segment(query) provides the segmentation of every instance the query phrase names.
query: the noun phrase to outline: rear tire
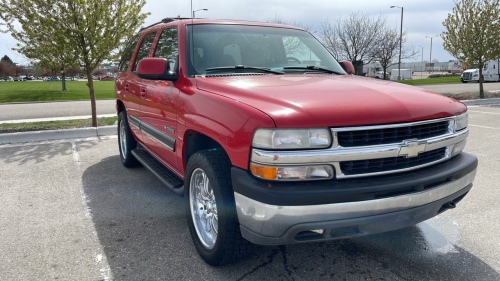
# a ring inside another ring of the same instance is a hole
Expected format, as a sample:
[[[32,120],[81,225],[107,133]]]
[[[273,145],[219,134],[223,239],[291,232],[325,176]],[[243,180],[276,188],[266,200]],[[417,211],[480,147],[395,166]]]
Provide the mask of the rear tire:
[[[135,167],[139,165],[138,160],[132,155],[131,151],[137,147],[137,142],[133,136],[130,129],[128,122],[126,111],[120,111],[118,118],[118,141],[121,163],[126,167]]]
[[[204,150],[194,154],[188,161],[185,182],[186,215],[191,236],[196,249],[205,262],[213,266],[218,266],[234,262],[250,254],[254,248],[253,244],[242,238],[237,217],[234,197],[231,185],[230,169],[231,165],[228,157],[223,150]]]

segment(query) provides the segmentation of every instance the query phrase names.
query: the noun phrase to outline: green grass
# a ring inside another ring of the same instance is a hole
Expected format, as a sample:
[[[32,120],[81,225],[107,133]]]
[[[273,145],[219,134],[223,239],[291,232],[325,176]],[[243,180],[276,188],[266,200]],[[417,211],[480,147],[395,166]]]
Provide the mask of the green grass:
[[[62,81],[25,81],[23,82],[0,82],[0,103],[27,102],[65,101],[72,100],[90,100],[89,87],[88,89],[86,81],[66,81],[66,85],[67,91],[62,91]],[[96,99],[105,99],[114,98],[114,81],[94,81],[94,84]]]
[[[0,133],[8,133],[28,131],[50,130],[57,129],[63,129],[76,128],[91,127],[91,119],[79,119],[77,120],[49,121],[43,122],[21,123],[12,123],[0,124]],[[98,123],[98,126],[106,126],[113,125],[117,122],[117,117],[104,117],[97,119]]]
[[[397,82],[409,85],[418,86],[422,85],[443,84],[461,83],[460,78],[460,76],[447,76],[449,77],[429,78],[422,79],[404,80],[399,80],[395,82]]]

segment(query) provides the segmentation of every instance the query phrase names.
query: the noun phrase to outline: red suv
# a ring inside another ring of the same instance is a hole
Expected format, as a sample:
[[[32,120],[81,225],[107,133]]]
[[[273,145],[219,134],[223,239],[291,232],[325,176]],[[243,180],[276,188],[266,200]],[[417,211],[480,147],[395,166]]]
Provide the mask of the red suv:
[[[458,101],[414,87],[370,78],[354,76],[351,62],[338,62],[313,35],[296,27],[266,23],[197,19],[165,19],[161,23],[145,28],[132,38],[124,50],[116,80],[116,105],[119,118],[118,139],[121,160],[127,168],[141,163],[175,193],[184,197],[188,224],[192,239],[200,256],[211,265],[225,264],[247,255],[255,244],[272,245],[339,239],[389,231],[417,224],[455,206],[470,191],[478,163],[475,156],[462,152],[469,132],[466,106]]]

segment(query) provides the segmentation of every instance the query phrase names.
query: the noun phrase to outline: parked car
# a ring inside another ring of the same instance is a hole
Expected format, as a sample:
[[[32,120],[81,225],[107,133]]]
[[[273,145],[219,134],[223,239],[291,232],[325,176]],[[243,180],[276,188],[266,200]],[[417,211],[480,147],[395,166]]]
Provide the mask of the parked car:
[[[299,28],[268,23],[201,19],[166,19],[134,35],[124,49],[115,84],[118,121],[118,152],[125,168],[143,164],[177,195],[184,196],[185,211],[191,238],[198,253],[208,264],[219,265],[231,262],[251,253],[254,244],[275,245],[340,239],[390,231],[414,225],[455,207],[471,189],[478,163],[476,156],[463,152],[469,131],[467,107],[459,101],[416,87],[352,75],[355,69],[350,61],[338,62],[312,34]],[[288,48],[287,41],[301,48]]]
[[[115,77],[111,76],[106,76],[108,75],[100,77],[99,76],[98,80],[103,81],[111,81],[115,79]]]
[[[26,78],[24,77],[14,76],[13,79],[13,81],[26,81]]]
[[[60,81],[60,78],[58,77],[47,77],[43,78],[43,81]]]
[[[5,81],[14,81],[13,77],[9,76],[7,76],[2,79]]]

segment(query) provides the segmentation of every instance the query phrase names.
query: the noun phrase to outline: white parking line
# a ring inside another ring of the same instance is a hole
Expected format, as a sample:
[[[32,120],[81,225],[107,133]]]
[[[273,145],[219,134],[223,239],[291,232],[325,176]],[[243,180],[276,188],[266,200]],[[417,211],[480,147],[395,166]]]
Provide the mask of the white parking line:
[[[109,265],[108,260],[102,247],[98,246],[94,251],[94,265],[98,268],[100,273],[103,278],[102,280],[106,281],[113,280],[113,276]],[[79,185],[83,187],[80,190],[81,195],[83,204],[85,209],[85,216],[92,222],[92,211],[88,204],[89,200],[87,196],[84,191],[82,182],[80,181]],[[78,170],[81,168],[81,160],[77,145],[77,140],[72,140],[71,145],[72,157]],[[100,245],[97,233],[94,228],[93,232],[96,244]]]

